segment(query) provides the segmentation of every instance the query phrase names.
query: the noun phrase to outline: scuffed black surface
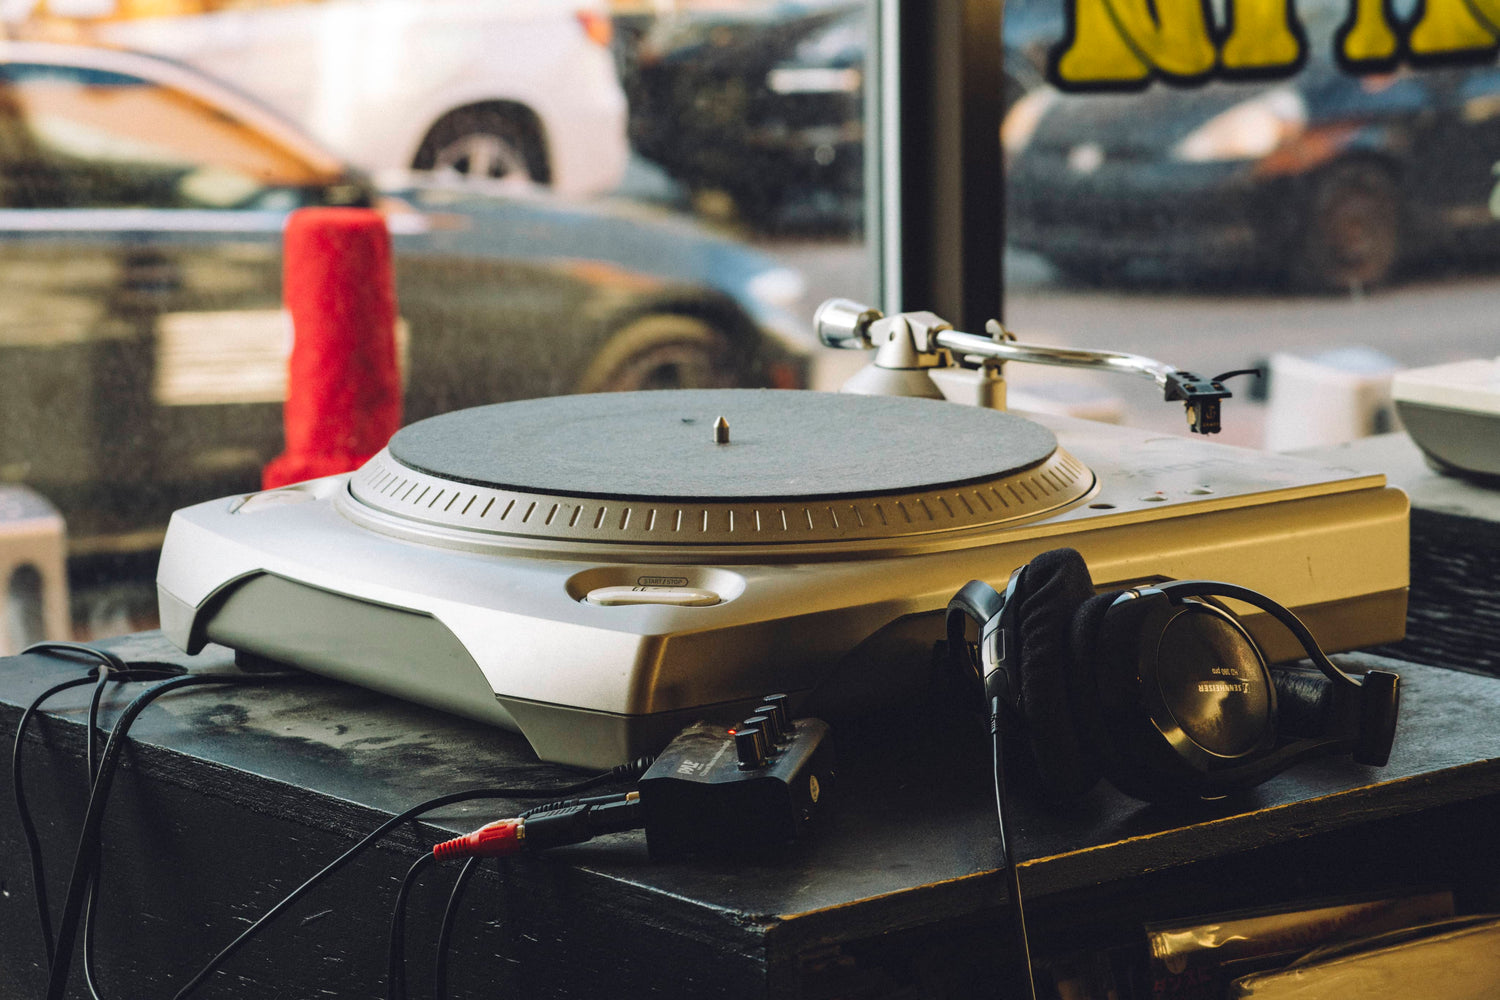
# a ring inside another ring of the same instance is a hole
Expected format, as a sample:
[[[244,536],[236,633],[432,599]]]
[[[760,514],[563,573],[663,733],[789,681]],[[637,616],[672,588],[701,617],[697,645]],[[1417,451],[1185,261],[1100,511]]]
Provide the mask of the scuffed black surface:
[[[951,985],[981,974],[1007,948],[983,734],[926,705],[838,731],[840,773],[822,830],[806,843],[751,859],[650,862],[640,836],[626,833],[545,856],[492,863],[472,888],[454,978],[501,995],[795,996],[809,979],[869,968],[890,995],[970,996]],[[333,682],[313,679],[268,689],[199,689],[166,697],[139,719],[106,825],[104,934],[107,976],[134,995],[167,995],[240,927],[390,813],[441,792],[498,783],[562,783],[576,773],[537,762],[520,738]],[[1143,805],[1101,786],[1064,811],[1021,798],[1015,806],[1017,845],[1040,948],[1068,942],[1081,927],[1104,936],[1170,910],[1193,912],[1224,898],[1242,904],[1422,874],[1441,878],[1468,857],[1450,840],[1500,816],[1500,679],[1401,663],[1406,686],[1402,720],[1390,766],[1379,770],[1332,760],[1304,766],[1236,799],[1172,809]],[[524,806],[512,803],[451,811],[356,865],[244,951],[203,996],[380,995],[384,926],[396,880],[424,846]],[[84,687],[61,697],[27,742],[29,788],[49,841],[49,868],[58,894],[82,808]],[[0,994],[37,995],[40,981],[29,885],[13,812],[0,808],[0,856],[8,895],[0,899]],[[22,704],[78,666],[35,655],[0,661],[0,740],[11,737]],[[412,928],[414,970],[422,970],[452,871],[439,871],[419,888]],[[185,660],[157,634],[147,632],[117,645],[129,659]],[[229,654],[212,646],[193,669],[226,668]],[[1465,824],[1423,818],[1467,808]],[[111,720],[129,698],[122,690],[107,700]],[[1468,887],[1500,885],[1491,866]],[[1348,656],[1351,666],[1392,665],[1380,658]],[[1426,866],[1401,863],[1408,850]]]
[[[1436,665],[1458,664],[1500,676],[1500,549],[1500,522],[1413,508],[1411,515],[1411,576],[1406,639],[1383,648],[1379,651],[1402,659]]]

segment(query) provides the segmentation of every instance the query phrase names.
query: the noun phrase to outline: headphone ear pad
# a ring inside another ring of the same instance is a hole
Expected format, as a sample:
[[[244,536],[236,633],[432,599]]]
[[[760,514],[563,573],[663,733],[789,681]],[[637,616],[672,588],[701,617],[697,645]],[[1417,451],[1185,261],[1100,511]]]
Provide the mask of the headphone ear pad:
[[[1139,633],[1146,608],[1142,602],[1131,601],[1116,609],[1116,601],[1125,591],[1117,591],[1093,596],[1082,604],[1073,618],[1070,646],[1074,685],[1073,694],[1076,725],[1095,736],[1092,743],[1098,765],[1106,779],[1129,794],[1148,799],[1156,797],[1145,793],[1148,786],[1138,773],[1138,763],[1120,745],[1119,728],[1134,696],[1135,657],[1139,654]]]
[[[1076,612],[1095,595],[1084,559],[1073,549],[1057,549],[1038,555],[1027,567],[1012,599],[1019,601],[1017,615],[1021,701],[1026,740],[1046,793],[1057,800],[1079,796],[1097,783],[1101,773],[1086,730],[1075,710],[1075,690],[1079,684],[1070,642]]]

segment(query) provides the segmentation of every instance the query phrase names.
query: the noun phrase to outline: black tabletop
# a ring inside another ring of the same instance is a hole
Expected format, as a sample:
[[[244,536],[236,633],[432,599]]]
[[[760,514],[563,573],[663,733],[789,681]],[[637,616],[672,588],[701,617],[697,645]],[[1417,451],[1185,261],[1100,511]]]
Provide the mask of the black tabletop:
[[[960,720],[915,708],[838,733],[839,778],[822,825],[808,841],[757,858],[652,861],[639,834],[620,834],[554,852],[548,863],[568,869],[602,906],[611,898],[649,907],[654,919],[723,935],[807,941],[926,923],[1002,904],[1007,893],[1000,873],[984,745]],[[163,697],[135,723],[130,763],[161,780],[200,788],[206,795],[254,800],[255,808],[356,835],[431,795],[480,786],[564,784],[580,772],[538,761],[520,737],[338,683],[312,678],[259,687],[199,687]],[[1341,759],[1309,763],[1230,800],[1170,808],[1142,804],[1103,786],[1062,810],[1018,796],[1013,817],[1026,892],[1034,898],[1338,829],[1351,824],[1500,793],[1500,679],[1352,654],[1339,658],[1346,666],[1392,666],[1403,674],[1402,718],[1390,764],[1375,770]],[[13,731],[19,708],[57,680],[83,672],[79,662],[35,654],[0,661],[0,732]],[[233,670],[229,651],[212,646],[199,657],[186,658],[154,632],[107,643],[128,660],[186,663],[194,670]],[[81,741],[89,691],[84,685],[49,701],[48,742]],[[465,831],[528,804],[486,804],[438,813],[427,835]],[[105,718],[113,719],[135,691],[133,686],[110,691]]]

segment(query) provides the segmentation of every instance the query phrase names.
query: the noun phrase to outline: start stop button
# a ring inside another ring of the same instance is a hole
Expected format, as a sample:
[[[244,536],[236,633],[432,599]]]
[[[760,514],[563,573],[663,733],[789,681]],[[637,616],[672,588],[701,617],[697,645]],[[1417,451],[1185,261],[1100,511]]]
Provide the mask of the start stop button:
[[[602,606],[657,605],[685,607],[705,607],[721,603],[722,599],[718,593],[707,589],[683,586],[604,586],[588,591],[584,602]]]

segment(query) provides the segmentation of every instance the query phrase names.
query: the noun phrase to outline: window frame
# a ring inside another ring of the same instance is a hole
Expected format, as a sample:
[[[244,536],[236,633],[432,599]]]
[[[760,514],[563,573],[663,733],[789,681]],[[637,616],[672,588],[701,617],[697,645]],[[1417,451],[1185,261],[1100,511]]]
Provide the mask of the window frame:
[[[1003,48],[1001,42],[1003,0],[872,0],[867,104],[866,209],[868,239],[874,253],[878,303],[887,313],[911,309],[931,310],[963,329],[980,329],[987,319],[1003,317],[1004,178],[999,133],[1003,110]]]

